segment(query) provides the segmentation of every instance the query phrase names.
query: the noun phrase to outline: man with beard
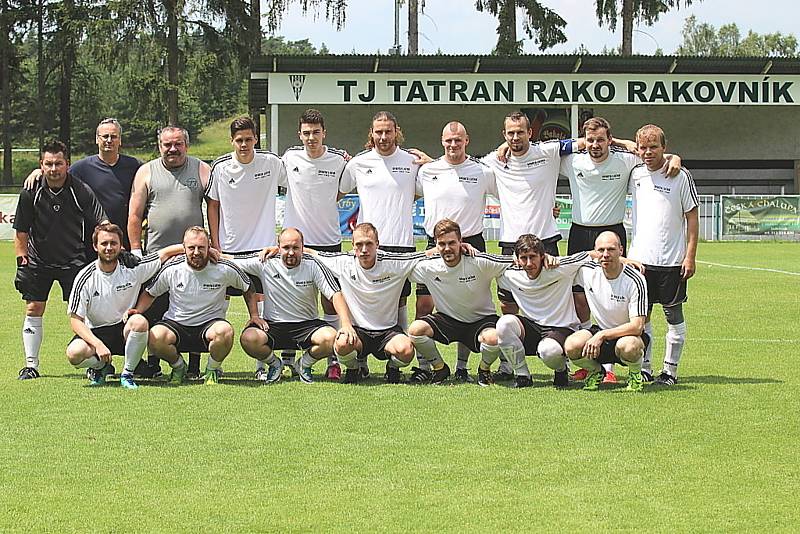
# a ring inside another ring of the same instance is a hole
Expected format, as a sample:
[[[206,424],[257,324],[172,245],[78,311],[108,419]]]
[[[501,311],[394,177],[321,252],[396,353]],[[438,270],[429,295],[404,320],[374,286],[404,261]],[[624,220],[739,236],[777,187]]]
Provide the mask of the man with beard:
[[[103,223],[95,228],[92,238],[93,246],[97,253],[97,260],[89,264],[78,273],[69,301],[67,312],[75,335],[67,347],[66,354],[69,362],[77,368],[86,369],[92,386],[102,385],[113,368],[110,363],[112,355],[124,355],[124,366],[120,378],[121,387],[128,389],[137,389],[133,373],[147,346],[149,324],[141,314],[128,315],[128,312],[136,303],[142,284],[154,276],[167,259],[183,252],[182,245],[173,245],[144,257],[135,267],[130,268],[120,262],[119,257],[122,250],[123,233],[120,227],[111,223]]]
[[[193,226],[186,230],[183,239],[185,255],[171,260],[164,265],[146,290],[141,293],[135,309],[130,313],[144,313],[151,305],[156,297],[169,292],[169,306],[164,318],[152,327],[150,333],[150,349],[167,361],[172,368],[171,382],[178,385],[183,381],[187,369],[180,352],[210,352],[204,377],[205,385],[218,384],[222,361],[227,357],[233,346],[233,328],[225,319],[225,290],[230,286],[241,290],[249,312],[251,322],[263,328],[266,323],[258,314],[255,292],[251,289],[249,277],[227,259],[214,263],[209,263],[210,238],[203,227]]]

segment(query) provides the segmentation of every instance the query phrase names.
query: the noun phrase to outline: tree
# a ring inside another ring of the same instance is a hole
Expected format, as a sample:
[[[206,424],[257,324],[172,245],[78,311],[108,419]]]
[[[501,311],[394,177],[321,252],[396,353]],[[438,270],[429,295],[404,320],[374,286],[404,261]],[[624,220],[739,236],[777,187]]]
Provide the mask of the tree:
[[[784,35],[779,32],[772,34],[759,34],[750,30],[745,38],[741,38],[741,32],[735,23],[723,25],[718,29],[707,23],[699,23],[694,15],[685,20],[682,32],[683,41],[675,53],[682,55],[713,56],[737,56],[741,57],[772,56],[784,57],[800,55],[797,38],[792,34]]]
[[[525,14],[523,30],[527,36],[536,42],[540,50],[544,50],[557,44],[566,42],[566,37],[562,30],[566,25],[566,21],[555,12],[544,6],[537,0],[476,0],[475,7],[480,12],[487,11],[498,18],[498,25],[497,29],[498,41],[493,53],[499,55],[519,55],[522,51],[523,44],[522,40],[517,40],[516,28],[517,24],[516,20],[517,8],[523,9]]]
[[[634,21],[644,22],[648,26],[653,25],[658,19],[660,15],[674,8],[691,5],[693,0],[595,0],[596,14],[600,25],[607,23],[610,30],[615,31],[620,17],[622,18],[622,40],[621,55],[626,56],[632,55],[632,38]]]

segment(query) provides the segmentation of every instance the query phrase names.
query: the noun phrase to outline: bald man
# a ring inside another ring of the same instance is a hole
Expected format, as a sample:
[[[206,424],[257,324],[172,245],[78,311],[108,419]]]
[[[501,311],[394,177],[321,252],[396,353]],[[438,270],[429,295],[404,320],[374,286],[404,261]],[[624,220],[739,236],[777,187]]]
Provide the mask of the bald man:
[[[444,151],[443,156],[422,166],[417,176],[417,188],[422,191],[425,203],[424,227],[428,238],[428,248],[435,248],[434,227],[438,221],[448,219],[457,223],[463,234],[463,240],[480,251],[486,251],[485,241],[482,234],[486,195],[496,195],[495,177],[490,167],[465,153],[469,142],[469,136],[464,125],[452,120],[443,127],[441,141]],[[426,285],[418,284],[417,289],[416,318],[421,318],[433,312],[434,304]],[[457,381],[471,382],[466,364],[470,353],[464,344],[458,343],[458,360],[454,376]],[[429,371],[428,362],[420,359],[420,368]]]

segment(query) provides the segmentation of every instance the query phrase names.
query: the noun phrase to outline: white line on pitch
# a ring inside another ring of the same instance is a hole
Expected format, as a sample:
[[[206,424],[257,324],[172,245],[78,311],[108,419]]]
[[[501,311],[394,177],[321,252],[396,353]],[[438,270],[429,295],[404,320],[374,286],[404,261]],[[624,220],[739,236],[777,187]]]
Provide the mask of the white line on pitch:
[[[800,272],[796,272],[780,270],[776,269],[753,267],[734,265],[725,264],[702,261],[697,260],[697,263],[712,266],[727,268],[746,270],[759,271],[770,272],[795,276],[800,276]]]
[[[704,338],[697,337],[689,339],[698,341],[725,342],[746,342],[769,343],[796,343],[800,342],[800,340],[796,339],[767,339],[745,338]]]

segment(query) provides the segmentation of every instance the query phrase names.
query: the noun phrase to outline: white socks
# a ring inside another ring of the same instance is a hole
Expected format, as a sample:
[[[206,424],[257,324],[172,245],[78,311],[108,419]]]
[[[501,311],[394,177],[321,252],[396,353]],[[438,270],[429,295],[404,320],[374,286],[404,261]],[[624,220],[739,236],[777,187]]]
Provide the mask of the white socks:
[[[543,338],[539,343],[537,347],[537,352],[539,357],[546,366],[555,371],[566,371],[566,359],[561,345],[555,340],[551,338]]]
[[[98,370],[104,368],[106,364],[99,359],[96,355],[94,355],[84,360],[75,366],[77,369],[88,368],[94,369]]]
[[[663,364],[663,371],[669,374],[673,377],[677,378],[677,371],[679,362],[681,357],[687,331],[686,322],[675,325],[668,324],[667,332],[665,336],[666,343],[665,348],[665,356]]]
[[[148,332],[130,331],[126,340],[125,347],[124,364],[123,373],[133,374],[134,370],[141,359],[147,347],[148,339]]]
[[[410,338],[415,348],[433,368],[440,368],[444,363],[433,339],[427,336],[419,336],[409,335]]]
[[[22,336],[25,355],[25,366],[38,369],[39,365],[39,354],[43,338],[43,317],[32,317],[26,316],[22,328]]]

